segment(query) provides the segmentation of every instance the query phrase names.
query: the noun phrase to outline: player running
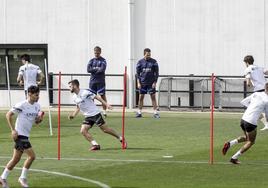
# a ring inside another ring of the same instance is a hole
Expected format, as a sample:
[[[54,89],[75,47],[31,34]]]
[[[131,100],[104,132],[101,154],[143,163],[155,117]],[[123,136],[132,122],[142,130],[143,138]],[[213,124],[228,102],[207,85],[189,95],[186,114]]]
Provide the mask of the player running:
[[[100,111],[94,102],[94,99],[96,99],[102,103],[103,106],[104,104],[107,108],[112,109],[112,107],[103,100],[99,95],[95,95],[95,94],[88,90],[81,90],[79,87],[79,81],[75,79],[71,81],[67,84],[69,84],[70,92],[74,93],[73,98],[73,100],[76,105],[76,110],[67,117],[71,120],[72,119],[81,111],[85,117],[84,121],[82,122],[81,129],[81,133],[85,138],[87,140],[93,145],[90,149],[91,150],[100,150],[100,145],[94,140],[92,136],[89,132],[89,129],[95,124],[105,133],[109,134],[117,138],[121,142],[123,141],[121,136],[119,136],[117,132],[107,126],[100,112]],[[123,148],[126,149],[128,144],[124,140],[124,144]]]
[[[9,174],[20,160],[23,153],[27,153],[27,158],[24,163],[21,174],[18,180],[22,187],[29,187],[27,181],[27,174],[31,165],[35,159],[35,154],[29,141],[29,137],[30,133],[33,123],[39,123],[43,120],[43,116],[38,114],[42,111],[40,111],[40,104],[37,102],[39,98],[39,88],[36,86],[30,86],[28,89],[28,99],[18,103],[6,114],[7,121],[9,126],[11,130],[11,135],[15,143],[12,159],[8,162],[0,178],[0,182],[3,188],[8,188],[7,178]],[[18,114],[15,125],[14,127],[13,118],[15,113]]]
[[[23,86],[24,84],[25,95],[27,99],[27,91],[28,87],[32,86],[38,86],[43,83],[44,77],[44,75],[41,70],[39,66],[32,64],[30,60],[30,56],[27,54],[25,54],[21,56],[21,61],[23,65],[21,66],[20,66],[17,78],[17,82],[18,82],[20,86]]]
[[[227,153],[228,149],[237,143],[246,142],[235,154],[231,157],[230,162],[234,164],[239,164],[238,157],[248,150],[255,142],[257,132],[256,127],[257,129],[257,122],[263,112],[265,113],[265,117],[268,117],[268,83],[266,83],[265,86],[265,91],[263,92],[259,92],[253,93],[250,97],[243,100],[241,102],[243,105],[248,106],[242,117],[240,124],[241,127],[244,132],[244,135],[225,143],[222,152],[224,156]]]
[[[254,60],[253,56],[249,55],[248,55],[244,57],[244,61],[246,65],[245,73],[246,83],[248,87],[253,87],[253,91],[256,92],[260,92],[264,91],[265,84],[266,82],[265,75],[268,75],[268,71],[263,68],[256,65],[253,65],[254,61]],[[265,117],[261,118],[262,123],[263,121],[264,126],[261,130],[260,128],[261,131],[266,130],[268,130],[268,122],[267,122]],[[264,114],[263,115],[264,117]]]

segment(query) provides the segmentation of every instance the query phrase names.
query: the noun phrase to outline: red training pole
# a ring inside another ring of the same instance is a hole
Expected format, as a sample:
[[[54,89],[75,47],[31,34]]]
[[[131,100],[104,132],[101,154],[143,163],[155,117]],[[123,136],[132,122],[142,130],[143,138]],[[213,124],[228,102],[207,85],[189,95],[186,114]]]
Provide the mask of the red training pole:
[[[61,121],[60,123],[61,117],[61,112],[60,114],[61,110],[60,111],[61,103],[61,72],[59,72],[58,79],[58,159],[59,161],[61,156],[60,155],[60,125]]]
[[[211,85],[212,83],[211,88],[212,86],[211,91],[211,110],[210,127],[210,164],[213,164],[214,160],[214,150],[213,152],[214,144],[214,102],[215,86],[215,78],[214,73],[212,73],[211,80]]]
[[[127,149],[124,147],[125,143],[125,115],[126,99],[126,87],[127,83],[126,85],[127,79],[127,68],[125,65],[125,69],[123,83],[123,90],[124,88],[123,95],[123,105],[122,120],[122,149]]]

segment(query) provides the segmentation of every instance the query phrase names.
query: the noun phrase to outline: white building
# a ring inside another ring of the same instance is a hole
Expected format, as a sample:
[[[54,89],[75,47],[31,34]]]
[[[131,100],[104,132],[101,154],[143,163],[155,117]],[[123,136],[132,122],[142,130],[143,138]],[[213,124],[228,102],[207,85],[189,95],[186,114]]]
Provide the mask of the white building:
[[[158,60],[161,75],[209,75],[213,72],[217,75],[242,75],[244,68],[243,57],[248,54],[253,54],[257,65],[267,67],[267,48],[268,6],[265,0],[137,0],[0,0],[0,44],[2,48],[0,52],[0,73],[0,96],[5,100],[0,100],[0,107],[9,106],[9,94],[7,90],[7,81],[5,76],[6,64],[5,56],[9,55],[10,68],[14,67],[10,61],[29,48],[7,52],[5,48],[7,44],[11,44],[25,46],[39,44],[47,45],[47,52],[40,56],[48,58],[48,72],[58,73],[60,71],[65,74],[73,73],[80,74],[86,73],[86,66],[89,59],[93,57],[93,48],[97,45],[102,47],[102,54],[108,62],[106,74],[123,74],[124,66],[128,66],[129,84],[128,104],[133,107],[134,101],[134,79],[135,63],[143,57],[143,49],[148,46],[152,51],[152,57]],[[23,91],[14,86],[10,91],[12,105],[23,97]],[[122,93],[111,94],[108,98],[112,104],[119,104],[122,99]],[[121,81],[108,79],[107,84],[109,88],[122,87]],[[47,104],[47,93],[42,90],[42,103]],[[64,92],[62,101],[70,101],[70,95]],[[62,87],[66,88],[69,77],[63,77]],[[82,86],[87,88],[88,78],[83,78]],[[17,75],[16,69],[9,70],[11,75]]]

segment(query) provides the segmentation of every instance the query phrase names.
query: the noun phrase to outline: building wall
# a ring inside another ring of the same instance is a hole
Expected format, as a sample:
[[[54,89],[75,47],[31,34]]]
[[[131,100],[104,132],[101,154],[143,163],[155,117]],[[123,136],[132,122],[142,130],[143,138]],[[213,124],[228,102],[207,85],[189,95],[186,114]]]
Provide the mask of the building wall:
[[[203,75],[209,75],[213,72],[217,75],[242,75],[244,69],[243,58],[247,53],[255,56],[256,64],[267,67],[267,19],[268,7],[265,0],[172,0],[41,0],[0,0],[0,43],[5,44],[13,43],[17,44],[24,43],[48,43],[48,54],[49,72],[76,73],[86,73],[86,64],[93,55],[93,48],[97,45],[102,47],[104,56],[108,61],[107,74],[123,74],[124,66],[129,65],[129,25],[128,10],[129,2],[133,2],[133,20],[134,62],[143,57],[143,48],[148,47],[152,49],[152,56],[158,60],[161,74],[168,75],[186,75],[190,74]],[[7,92],[1,91],[5,98]],[[146,105],[150,103],[146,98]]]
[[[137,42],[135,46],[137,50],[135,57],[139,56],[141,50],[144,46],[148,46],[152,48],[153,54],[159,61],[161,74],[188,74],[207,75],[213,73],[220,75],[239,75],[243,74],[244,65],[242,59],[247,54],[251,54],[256,58],[256,63],[262,66],[267,66],[266,50],[267,26],[267,6],[265,1],[243,0],[201,0],[146,0],[148,1],[137,0],[136,2],[140,7],[143,1],[145,6],[136,11],[142,11],[142,14],[136,13],[136,34]]]

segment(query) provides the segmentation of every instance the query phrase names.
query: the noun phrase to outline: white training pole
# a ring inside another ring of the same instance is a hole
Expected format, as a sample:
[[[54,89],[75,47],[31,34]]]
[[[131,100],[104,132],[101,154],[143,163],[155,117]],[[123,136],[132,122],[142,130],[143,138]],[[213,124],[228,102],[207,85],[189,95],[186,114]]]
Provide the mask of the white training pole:
[[[135,4],[135,0],[128,0],[128,23],[129,21],[128,28],[128,44],[129,42],[128,49],[128,59],[129,57],[128,66],[129,68],[127,69],[128,73],[127,72],[129,84],[127,91],[128,91],[127,96],[128,94],[127,100],[128,100],[127,104],[129,109],[133,109],[134,105],[135,107],[135,103],[134,101],[135,97],[134,97],[136,92],[135,91],[136,86],[135,85],[136,82],[134,70],[135,70],[134,66],[135,62],[134,53],[135,46],[134,45],[135,41],[134,40],[135,32],[134,14]]]
[[[51,115],[50,106],[49,97],[49,93],[48,78],[48,74],[47,61],[45,57],[44,61],[45,65],[45,71],[46,83],[46,87],[48,98],[48,106],[49,120],[50,134],[51,137],[53,135],[52,128],[52,122]]]
[[[8,90],[8,95],[9,107],[11,107],[11,99],[10,86],[9,71],[8,60],[8,56],[5,57],[6,63],[6,74],[7,78]]]

